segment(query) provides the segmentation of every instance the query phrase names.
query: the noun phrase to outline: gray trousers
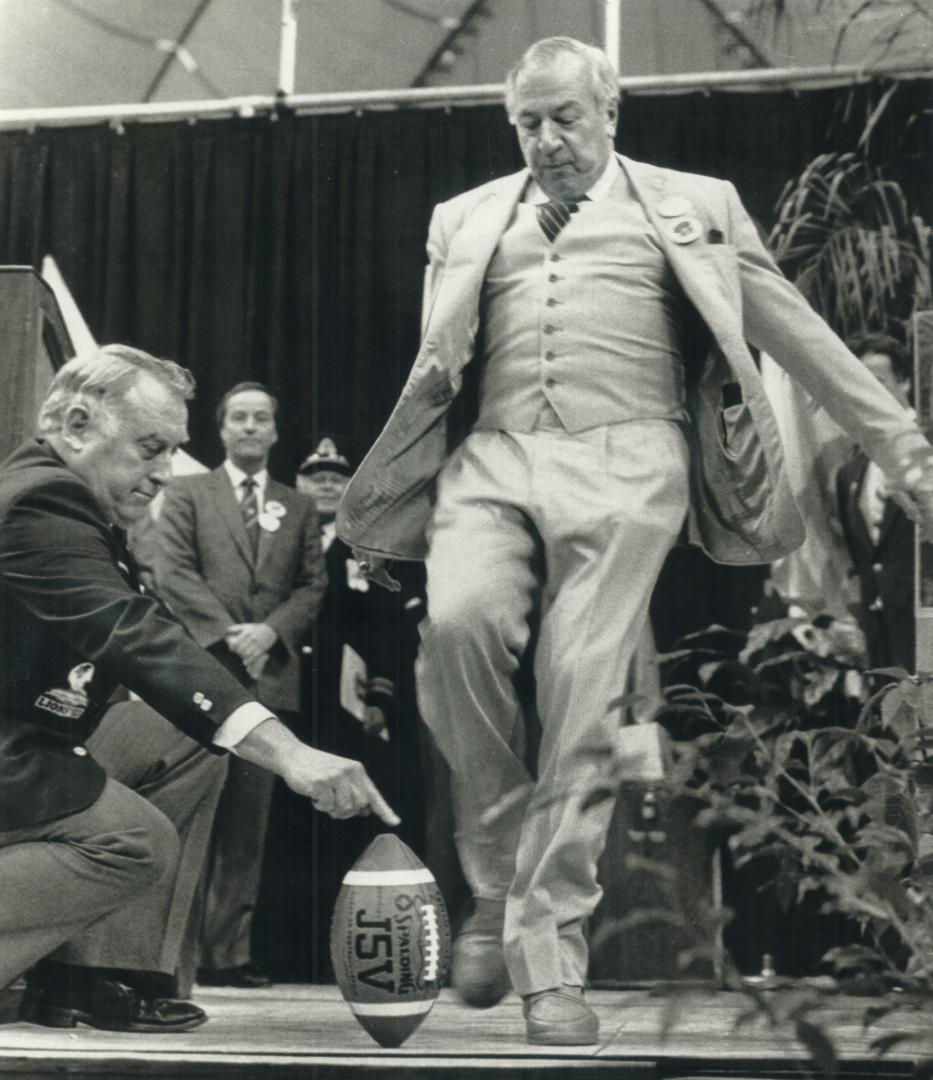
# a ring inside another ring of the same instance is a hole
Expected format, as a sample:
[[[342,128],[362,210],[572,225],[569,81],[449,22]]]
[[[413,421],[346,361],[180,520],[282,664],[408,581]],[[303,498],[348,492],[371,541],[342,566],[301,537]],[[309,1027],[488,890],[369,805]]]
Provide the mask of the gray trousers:
[[[625,694],[631,657],[643,634],[650,597],[664,559],[678,536],[688,505],[688,450],[681,430],[671,421],[645,420],[602,426],[574,435],[548,428],[525,434],[474,431],[452,456],[440,476],[427,557],[428,615],[422,623],[418,681],[420,711],[451,768],[456,842],[465,876],[476,897],[505,899],[505,954],[514,988],[523,995],[563,984],[584,985],[588,958],[584,924],[601,896],[596,874],[614,804],[612,785],[620,710],[611,703]],[[535,780],[526,768],[524,729],[527,709],[535,708],[542,731]],[[519,676],[532,642],[535,700],[522,700]]]
[[[275,777],[273,773],[243,759],[231,756],[228,775],[219,804],[203,883],[203,920],[200,925],[198,966],[209,969],[224,969],[248,964],[251,958],[252,927],[261,882],[265,848]]]
[[[182,941],[207,848],[216,805],[227,768],[227,757],[212,755],[141,702],[125,702],[112,707],[86,745],[109,776],[99,800],[79,813],[31,828],[0,833],[0,988],[44,956],[70,964],[175,973]]]

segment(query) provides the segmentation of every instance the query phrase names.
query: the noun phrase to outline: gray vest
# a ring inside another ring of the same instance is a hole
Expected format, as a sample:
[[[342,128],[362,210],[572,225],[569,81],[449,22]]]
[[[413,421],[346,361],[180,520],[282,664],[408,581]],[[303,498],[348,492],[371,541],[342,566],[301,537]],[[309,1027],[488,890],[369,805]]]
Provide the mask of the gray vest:
[[[539,228],[533,204],[520,203],[488,266],[484,284],[482,314],[480,408],[475,429],[526,432],[542,425],[560,424],[571,434],[590,427],[632,419],[685,417],[682,333],[686,301],[641,206],[621,174],[604,200],[584,203],[552,244]]]

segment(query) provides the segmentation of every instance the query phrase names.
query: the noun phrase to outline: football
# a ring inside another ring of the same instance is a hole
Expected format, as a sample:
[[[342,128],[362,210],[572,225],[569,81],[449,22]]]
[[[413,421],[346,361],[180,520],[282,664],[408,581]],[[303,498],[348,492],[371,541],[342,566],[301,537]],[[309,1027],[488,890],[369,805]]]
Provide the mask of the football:
[[[331,924],[331,956],[338,985],[357,1021],[382,1047],[398,1047],[416,1030],[430,1011],[446,976],[450,957],[450,932],[446,908],[432,873],[396,835],[385,833],[377,836],[344,877]]]

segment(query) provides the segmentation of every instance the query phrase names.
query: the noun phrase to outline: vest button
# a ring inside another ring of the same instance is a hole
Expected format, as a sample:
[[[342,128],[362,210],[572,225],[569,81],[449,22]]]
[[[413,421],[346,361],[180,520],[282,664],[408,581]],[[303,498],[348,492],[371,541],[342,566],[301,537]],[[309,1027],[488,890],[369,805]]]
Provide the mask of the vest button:
[[[550,283],[554,283],[560,280],[559,274],[554,273],[550,273],[548,276],[548,280]]]
[[[554,253],[550,255],[550,261],[552,262],[556,262],[560,261],[561,257],[558,254]]]
[[[543,328],[543,332],[548,335],[549,335],[555,332],[557,328],[551,324],[546,324]]]
[[[545,386],[548,388],[553,388],[556,384],[556,379],[550,377],[545,380]]]
[[[544,356],[545,361],[552,361],[556,358],[556,354],[552,351],[547,351]]]
[[[549,297],[546,302],[547,307],[553,307],[557,305],[558,301],[553,297]]]

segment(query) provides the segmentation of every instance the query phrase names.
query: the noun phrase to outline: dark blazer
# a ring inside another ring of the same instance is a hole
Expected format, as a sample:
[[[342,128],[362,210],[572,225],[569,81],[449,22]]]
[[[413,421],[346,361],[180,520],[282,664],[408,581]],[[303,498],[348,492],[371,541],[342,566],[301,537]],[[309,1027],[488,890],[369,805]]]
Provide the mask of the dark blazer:
[[[398,603],[396,595],[373,585],[360,575],[350,548],[336,537],[325,554],[328,582],[324,603],[309,638],[310,652],[304,654],[303,674],[304,718],[312,723],[306,737],[317,747],[355,757],[364,757],[363,750],[373,738],[364,734],[362,724],[341,705],[340,690],[346,647],[351,648],[365,667],[365,681],[358,687],[360,699],[367,704],[381,707],[391,723],[396,691],[395,681],[398,662]]]
[[[110,527],[91,489],[44,443],[36,439],[18,450],[0,468],[0,831],[22,828],[77,812],[93,803],[103,788],[105,774],[83,745],[97,725],[116,686],[123,684],[191,737],[209,747],[217,727],[252,696],[200,647],[154,598],[139,594],[134,566],[120,534]]]
[[[844,537],[860,587],[860,604],[856,615],[865,635],[869,662],[872,667],[901,666],[910,671],[915,671],[914,582],[914,525],[893,499],[887,499],[877,543],[872,540],[859,503],[868,461],[862,452],[838,470],[836,485],[839,517]]]
[[[285,510],[274,533],[261,528],[257,558],[253,559],[243,518],[230,479],[222,466],[209,473],[180,477],[170,483],[158,521],[159,542],[155,559],[155,577],[159,593],[201,646],[208,648],[232,670],[246,678],[240,659],[225,646],[224,637],[231,623],[266,622],[279,636],[255,689],[257,697],[270,708],[295,712],[299,709],[300,651],[322,602],[326,580],[316,508],[310,498],[269,478],[264,497],[265,504],[276,500]]]

